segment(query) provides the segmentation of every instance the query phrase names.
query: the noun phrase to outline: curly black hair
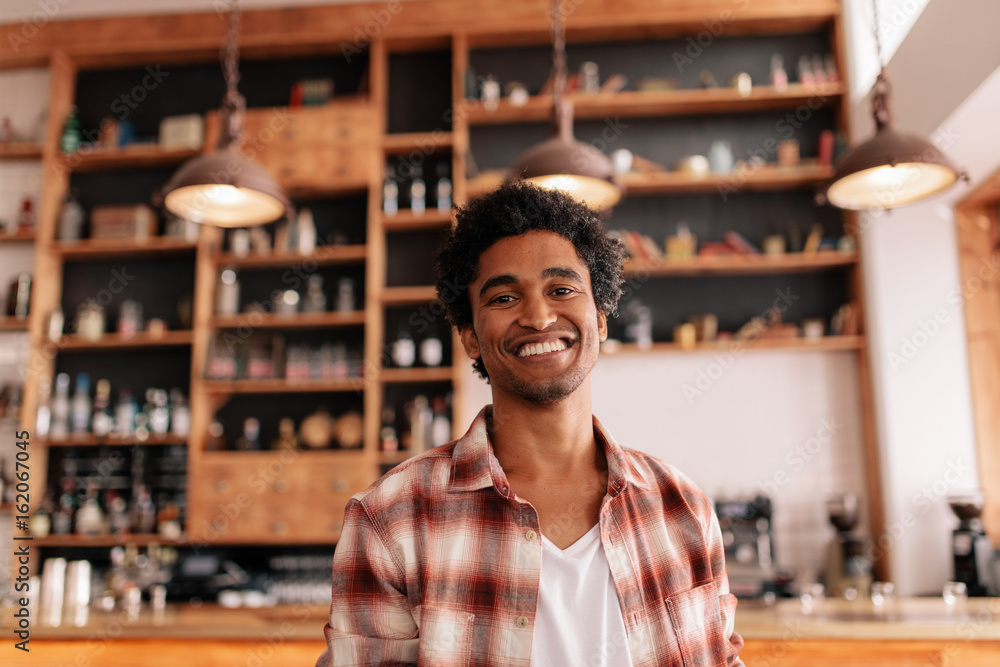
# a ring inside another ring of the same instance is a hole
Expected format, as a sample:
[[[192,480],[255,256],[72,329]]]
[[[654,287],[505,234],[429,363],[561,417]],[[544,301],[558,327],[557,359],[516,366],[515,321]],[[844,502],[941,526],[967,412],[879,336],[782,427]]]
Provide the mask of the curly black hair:
[[[545,189],[523,181],[513,181],[457,209],[457,226],[448,233],[436,256],[436,289],[448,321],[461,331],[474,323],[468,287],[476,278],[479,256],[500,239],[533,231],[549,231],[557,233],[573,243],[580,257],[588,267],[595,304],[606,315],[614,315],[622,293],[624,249],[620,241],[607,235],[599,213],[557,190]],[[473,367],[484,379],[490,379],[481,359],[476,359]]]

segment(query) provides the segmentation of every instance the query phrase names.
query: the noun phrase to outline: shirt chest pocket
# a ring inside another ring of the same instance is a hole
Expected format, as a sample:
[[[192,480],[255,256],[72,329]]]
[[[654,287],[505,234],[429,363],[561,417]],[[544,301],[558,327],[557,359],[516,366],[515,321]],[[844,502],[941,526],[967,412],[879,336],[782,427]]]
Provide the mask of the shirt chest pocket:
[[[471,648],[472,626],[475,616],[465,611],[436,606],[424,605],[421,609],[420,618],[418,652],[418,665],[430,667],[461,667],[469,665],[471,660]]]
[[[714,581],[673,595],[664,600],[670,621],[685,667],[710,667],[726,664],[726,640],[722,623],[717,585]]]

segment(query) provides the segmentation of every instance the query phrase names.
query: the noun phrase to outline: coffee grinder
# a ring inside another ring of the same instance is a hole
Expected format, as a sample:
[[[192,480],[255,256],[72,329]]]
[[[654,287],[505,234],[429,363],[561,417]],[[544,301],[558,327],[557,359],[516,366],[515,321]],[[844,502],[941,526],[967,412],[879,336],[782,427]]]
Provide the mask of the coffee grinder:
[[[832,597],[846,597],[850,600],[857,595],[868,595],[872,581],[872,570],[871,563],[865,556],[866,541],[852,534],[859,518],[858,500],[856,494],[846,493],[831,497],[827,502],[828,517],[836,532],[829,548],[825,586],[828,595]]]
[[[949,506],[960,522],[957,528],[953,530],[952,541],[954,576],[952,580],[965,583],[968,596],[983,597],[990,595],[995,584],[991,567],[993,555],[993,550],[989,540],[982,527],[981,516],[983,508],[983,499],[980,493],[952,496],[948,500]]]

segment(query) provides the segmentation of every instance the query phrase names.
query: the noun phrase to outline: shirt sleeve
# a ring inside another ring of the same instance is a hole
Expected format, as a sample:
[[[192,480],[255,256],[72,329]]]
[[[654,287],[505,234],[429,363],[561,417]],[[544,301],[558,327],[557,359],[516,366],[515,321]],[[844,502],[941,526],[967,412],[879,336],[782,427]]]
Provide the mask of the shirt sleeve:
[[[324,631],[328,646],[317,662],[317,667],[347,667],[405,665],[417,662],[418,632],[406,595],[404,568],[387,546],[377,527],[359,499],[353,497],[347,505],[342,533],[334,554],[330,616]]]
[[[711,509],[708,538],[713,574],[720,597],[719,603],[722,626],[724,630],[724,635],[727,639],[726,653],[727,665],[731,667],[745,667],[739,655],[744,643],[743,638],[735,630],[735,612],[737,604],[737,598],[730,592],[727,573],[725,567],[725,554],[721,531],[716,513]]]

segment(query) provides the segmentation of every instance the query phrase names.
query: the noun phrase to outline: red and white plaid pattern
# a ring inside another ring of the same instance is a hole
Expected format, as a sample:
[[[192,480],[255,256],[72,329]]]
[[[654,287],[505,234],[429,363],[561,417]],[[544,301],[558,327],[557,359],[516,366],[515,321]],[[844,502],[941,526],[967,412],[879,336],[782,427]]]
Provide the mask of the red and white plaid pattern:
[[[543,545],[534,507],[514,495],[487,438],[488,405],[461,439],[406,461],[349,501],[341,538],[334,556],[331,612],[325,631],[328,646],[316,666],[399,665],[529,667]],[[735,597],[729,593],[720,529],[709,500],[686,476],[650,455],[621,447],[594,417],[595,435],[606,450],[609,472],[607,494],[600,510],[600,533],[622,609],[633,664],[637,667],[743,665],[738,656],[744,640],[734,631]],[[602,664],[600,655],[623,647],[594,645],[592,665]]]

